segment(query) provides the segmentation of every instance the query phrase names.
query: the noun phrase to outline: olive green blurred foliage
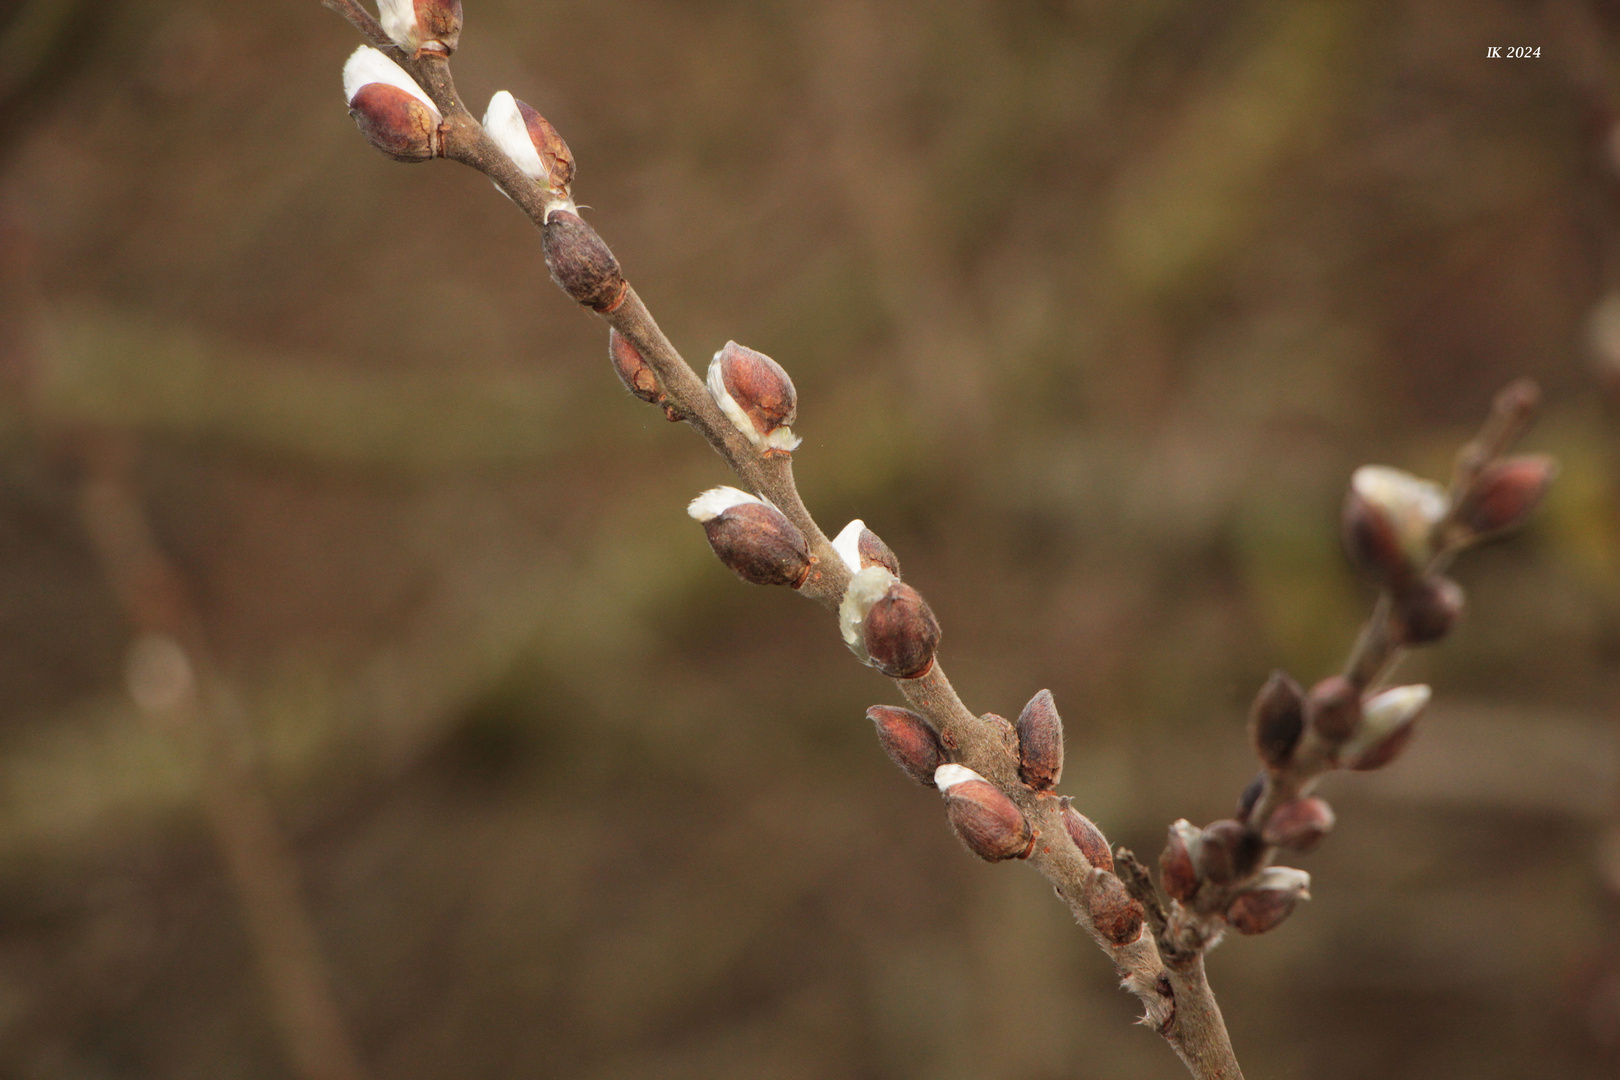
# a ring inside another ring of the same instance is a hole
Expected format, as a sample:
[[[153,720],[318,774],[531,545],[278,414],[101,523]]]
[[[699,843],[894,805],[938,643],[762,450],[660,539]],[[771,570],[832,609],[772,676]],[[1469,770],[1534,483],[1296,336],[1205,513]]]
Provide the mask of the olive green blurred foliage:
[[[21,1078],[286,1077],[235,903],[199,822],[194,767],[126,698],[120,669],[129,631],[82,534],[61,437],[108,428],[140,438],[140,486],[161,539],[196,589],[219,657],[248,704],[260,754],[363,1054],[378,1077],[979,1079],[1183,1075],[1035,874],[977,864],[949,837],[936,801],[884,762],[861,712],[898,693],[847,655],[824,612],[729,578],[682,511],[689,497],[728,478],[702,442],[621,392],[606,364],[604,327],[549,286],[534,231],[481,177],[445,162],[406,168],[369,151],[345,115],[337,76],[357,36],[313,0],[29,0],[0,11],[0,215],[5,393],[0,420],[0,1073]],[[1009,714],[1050,686],[1069,726],[1064,787],[1116,840],[1155,853],[1169,820],[1220,818],[1253,770],[1241,736],[1246,701],[1273,665],[1314,681],[1341,658],[1370,599],[1343,566],[1334,533],[1341,485],[1366,460],[1441,474],[1499,386],[1523,374],[1543,382],[1547,412],[1529,442],[1562,458],[1563,479],[1534,527],[1461,565],[1472,611],[1457,637],[1406,670],[1436,685],[1438,706],[1412,753],[1386,774],[1331,783],[1339,833],[1306,860],[1317,898],[1274,935],[1220,947],[1210,968],[1252,1077],[1602,1077],[1620,1067],[1620,434],[1588,341],[1587,314],[1617,280],[1616,175],[1605,144],[1620,74],[1620,19],[1612,3],[1000,0],[469,0],[455,74],[472,108],[506,87],[553,119],[580,162],[575,192],[676,344],[698,365],[730,337],[775,356],[800,388],[798,474],[807,502],[829,532],[859,515],[895,549],[944,624],[943,660],[971,708]],[[1485,60],[1487,45],[1541,45],[1541,60]]]

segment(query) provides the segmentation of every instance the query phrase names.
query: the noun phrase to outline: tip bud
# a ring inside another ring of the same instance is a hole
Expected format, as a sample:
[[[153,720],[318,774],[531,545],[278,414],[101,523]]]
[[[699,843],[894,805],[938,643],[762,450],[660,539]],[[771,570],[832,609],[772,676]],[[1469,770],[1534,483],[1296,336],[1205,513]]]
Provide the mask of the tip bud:
[[[1100,868],[1093,870],[1086,882],[1086,904],[1093,926],[1107,940],[1115,946],[1127,945],[1139,938],[1143,929],[1144,915],[1142,905],[1130,896],[1119,878],[1109,871]]]
[[[1252,887],[1237,896],[1227,910],[1225,918],[1233,928],[1246,935],[1260,934],[1273,929],[1290,915],[1299,901],[1309,899],[1309,875],[1304,871],[1283,867],[1271,867],[1262,872]]]
[[[1251,708],[1249,731],[1252,744],[1261,760],[1269,769],[1280,769],[1288,763],[1303,731],[1304,717],[1304,693],[1298,683],[1285,672],[1275,671],[1258,693]]]
[[[554,127],[533,108],[503,89],[492,96],[483,119],[483,127],[490,137],[526,175],[543,185],[556,204],[572,210],[571,187],[575,166],[571,152]]]
[[[1309,851],[1331,830],[1335,822],[1335,816],[1327,802],[1315,797],[1303,797],[1284,803],[1273,810],[1261,833],[1265,843],[1301,852]]]
[[[1449,500],[1441,486],[1397,469],[1381,466],[1362,466],[1353,474],[1343,513],[1343,531],[1346,548],[1353,562],[1374,580],[1385,585],[1399,584],[1419,571],[1433,554],[1433,528],[1446,514]]]
[[[988,862],[1027,857],[1034,847],[1034,835],[1029,823],[1011,800],[977,773],[960,765],[949,764],[938,767],[935,774],[935,784],[945,798],[949,820],[958,836],[976,854]]]
[[[811,562],[804,536],[775,506],[736,488],[720,487],[701,494],[688,505],[688,514],[703,525],[711,547],[722,562],[744,580],[754,584],[799,587],[807,577]]]
[[[945,753],[937,734],[924,718],[908,709],[886,706],[873,706],[867,710],[867,717],[874,723],[881,745],[890,758],[906,773],[925,787],[935,787],[935,774],[945,762]]]
[[[1036,790],[1049,790],[1058,783],[1062,771],[1064,748],[1062,723],[1050,691],[1042,689],[1025,705],[1016,724],[1020,758],[1019,774],[1024,783]]]
[[[1431,699],[1431,687],[1421,684],[1391,688],[1372,697],[1364,705],[1362,722],[1352,737],[1339,748],[1338,756],[1341,763],[1352,770],[1369,771],[1387,765],[1402,753],[1415,732],[1415,723]]]
[[[384,31],[397,46],[413,54],[429,49],[449,54],[457,47],[462,23],[462,0],[378,0],[379,20]]]
[[[1305,715],[1310,726],[1326,743],[1337,744],[1350,737],[1361,720],[1360,695],[1345,676],[1337,675],[1324,679],[1312,688],[1306,702]]]
[[[707,374],[707,388],[724,414],[749,441],[767,455],[791,452],[801,443],[789,427],[796,417],[796,391],[785,370],[767,355],[729,341],[714,357]]]
[[[375,148],[396,160],[408,162],[426,161],[442,153],[442,141],[439,132],[442,116],[433,101],[401,67],[380,51],[369,46],[359,46],[346,62],[343,71],[344,92],[352,116],[363,135]]]
[[[1114,865],[1112,853],[1105,838],[1095,824],[1071,806],[1069,799],[1062,799],[1065,829],[1091,867],[1112,872]]]
[[[578,303],[603,313],[615,310],[624,298],[628,285],[612,252],[592,227],[569,209],[554,209],[548,211],[543,229],[543,249],[546,262],[554,283]]]

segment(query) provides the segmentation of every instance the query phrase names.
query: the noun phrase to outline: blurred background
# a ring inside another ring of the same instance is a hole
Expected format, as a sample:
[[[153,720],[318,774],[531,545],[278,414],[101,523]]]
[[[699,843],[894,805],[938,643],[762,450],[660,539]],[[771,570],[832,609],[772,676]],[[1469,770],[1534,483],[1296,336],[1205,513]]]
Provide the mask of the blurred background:
[[[12,0],[0,17],[0,1076],[35,1078],[830,1078],[994,1080],[1186,1075],[1045,883],[1022,867],[980,865],[950,835],[938,803],[885,760],[862,712],[899,694],[848,655],[824,611],[726,573],[683,506],[729,476],[700,440],[625,394],[607,367],[604,327],[550,286],[534,229],[478,175],[448,162],[402,167],[368,148],[345,113],[338,74],[358,35],[314,1]],[[1253,769],[1242,734],[1248,700],[1274,666],[1311,683],[1339,664],[1370,601],[1338,552],[1336,513],[1350,470],[1371,461],[1441,476],[1501,385],[1528,374],[1547,395],[1526,447],[1559,455],[1564,474],[1533,527],[1460,563],[1471,612],[1454,637],[1401,673],[1438,696],[1411,753],[1383,774],[1330,778],[1340,828],[1304,865],[1317,897],[1274,934],[1221,945],[1209,968],[1249,1077],[1613,1077],[1620,1062],[1620,3],[1567,0],[1146,0],[468,0],[456,78],[474,111],[505,87],[552,118],[578,157],[576,194],[675,343],[699,366],[729,338],[774,355],[800,388],[800,486],[829,533],[859,515],[892,546],[944,625],[943,660],[969,707],[1008,714],[1049,686],[1068,724],[1066,792],[1118,842],[1156,854],[1170,820],[1222,818]],[[1539,59],[1487,59],[1488,46],[1540,48]]]

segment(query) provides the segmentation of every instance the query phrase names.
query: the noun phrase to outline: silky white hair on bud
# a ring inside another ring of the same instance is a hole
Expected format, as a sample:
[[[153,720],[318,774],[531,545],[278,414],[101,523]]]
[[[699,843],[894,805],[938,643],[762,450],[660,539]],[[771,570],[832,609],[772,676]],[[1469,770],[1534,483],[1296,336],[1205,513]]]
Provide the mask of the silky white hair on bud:
[[[1310,900],[1309,887],[1311,878],[1308,872],[1295,868],[1274,866],[1266,869],[1258,876],[1249,891],[1272,890],[1296,893],[1299,900]]]
[[[840,630],[847,645],[865,662],[869,660],[864,641],[863,626],[872,607],[899,581],[886,567],[871,566],[854,574],[840,604],[839,613]]]
[[[701,523],[706,523],[733,507],[750,503],[769,505],[766,501],[739,489],[727,486],[721,486],[704,492],[690,502],[687,509],[689,516]]]
[[[934,780],[935,787],[943,793],[953,787],[965,782],[975,780],[983,780],[982,776],[973,770],[959,764],[950,763],[939,766],[935,771]]]
[[[416,50],[422,43],[414,0],[378,0],[379,20],[384,31],[395,44],[406,50]]]
[[[721,360],[723,350],[716,352],[706,373],[706,385],[717,404],[733,425],[757,447],[762,445],[763,440],[752,420],[735,400],[726,388]]]
[[[1349,740],[1340,747],[1339,756],[1342,761],[1353,761],[1400,728],[1414,720],[1428,704],[1432,695],[1431,688],[1423,683],[1387,689],[1364,702],[1362,719]]]
[[[483,127],[492,140],[511,158],[521,171],[549,188],[550,180],[549,174],[529,134],[527,125],[513,95],[502,89],[492,96],[483,119]]]
[[[1358,495],[1384,512],[1395,527],[1400,544],[1413,561],[1420,563],[1430,555],[1431,530],[1449,511],[1449,499],[1445,490],[1438,484],[1392,467],[1371,465],[1358,468],[1352,476],[1351,486]]]
[[[862,568],[859,548],[860,538],[866,527],[862,519],[854,519],[846,525],[834,539],[832,545],[852,574],[860,572]]]
[[[414,96],[425,105],[436,119],[443,119],[440,111],[432,100],[403,68],[379,50],[363,44],[346,61],[343,71],[343,83],[346,101],[351,104],[363,86],[379,83],[396,87]]]

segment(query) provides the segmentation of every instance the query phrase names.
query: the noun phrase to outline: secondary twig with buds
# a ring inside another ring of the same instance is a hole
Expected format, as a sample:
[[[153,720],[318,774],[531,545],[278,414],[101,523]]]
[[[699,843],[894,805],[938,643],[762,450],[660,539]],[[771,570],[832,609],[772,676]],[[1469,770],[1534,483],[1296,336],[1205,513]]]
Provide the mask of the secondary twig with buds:
[[[1386,593],[1346,672],[1305,693],[1283,675],[1271,680],[1255,708],[1255,742],[1268,770],[1247,795],[1238,818],[1200,829],[1178,821],[1162,861],[1166,908],[1146,872],[1128,851],[1114,856],[1100,830],[1054,791],[1062,770],[1063,728],[1049,692],[1036,693],[1014,723],[994,714],[974,715],[962,703],[937,660],[940,625],[887,546],[857,519],[830,541],[802,504],[792,474],[796,396],[790,377],[772,358],[730,342],[716,354],[703,380],[686,364],[653,320],[605,243],[579,215],[572,197],[574,159],[552,124],[504,90],[494,96],[481,125],[459,99],[447,65],[460,33],[460,0],[384,0],[382,24],[352,0],[323,0],[379,47],[358,49],[345,66],[345,93],[362,132],[380,151],[402,161],[449,157],[485,173],[540,229],[550,275],[564,292],[608,322],[611,365],[632,395],[695,427],[747,489],[717,488],[695,498],[689,507],[722,562],[749,583],[788,586],[835,612],[844,641],[861,660],[893,678],[910,707],[876,706],[868,712],[884,749],[909,776],[941,793],[949,822],[968,848],[987,861],[1026,860],[1048,879],[1146,1007],[1144,1021],[1165,1037],[1199,1080],[1241,1078],[1218,1006],[1204,976],[1203,954],[1229,924],[1249,934],[1270,929],[1305,895],[1306,874],[1268,865],[1277,847],[1308,847],[1332,825],[1331,810],[1305,794],[1315,776],[1337,765],[1368,769],[1393,759],[1428,695],[1424,687],[1367,696],[1402,647],[1438,639],[1456,618],[1461,594],[1440,572],[1457,548],[1522,519],[1552,474],[1543,459],[1496,459],[1529,408],[1521,389],[1504,396],[1497,418],[1466,457],[1450,495],[1392,470],[1361,470],[1353,494],[1352,552],[1375,570]]]

